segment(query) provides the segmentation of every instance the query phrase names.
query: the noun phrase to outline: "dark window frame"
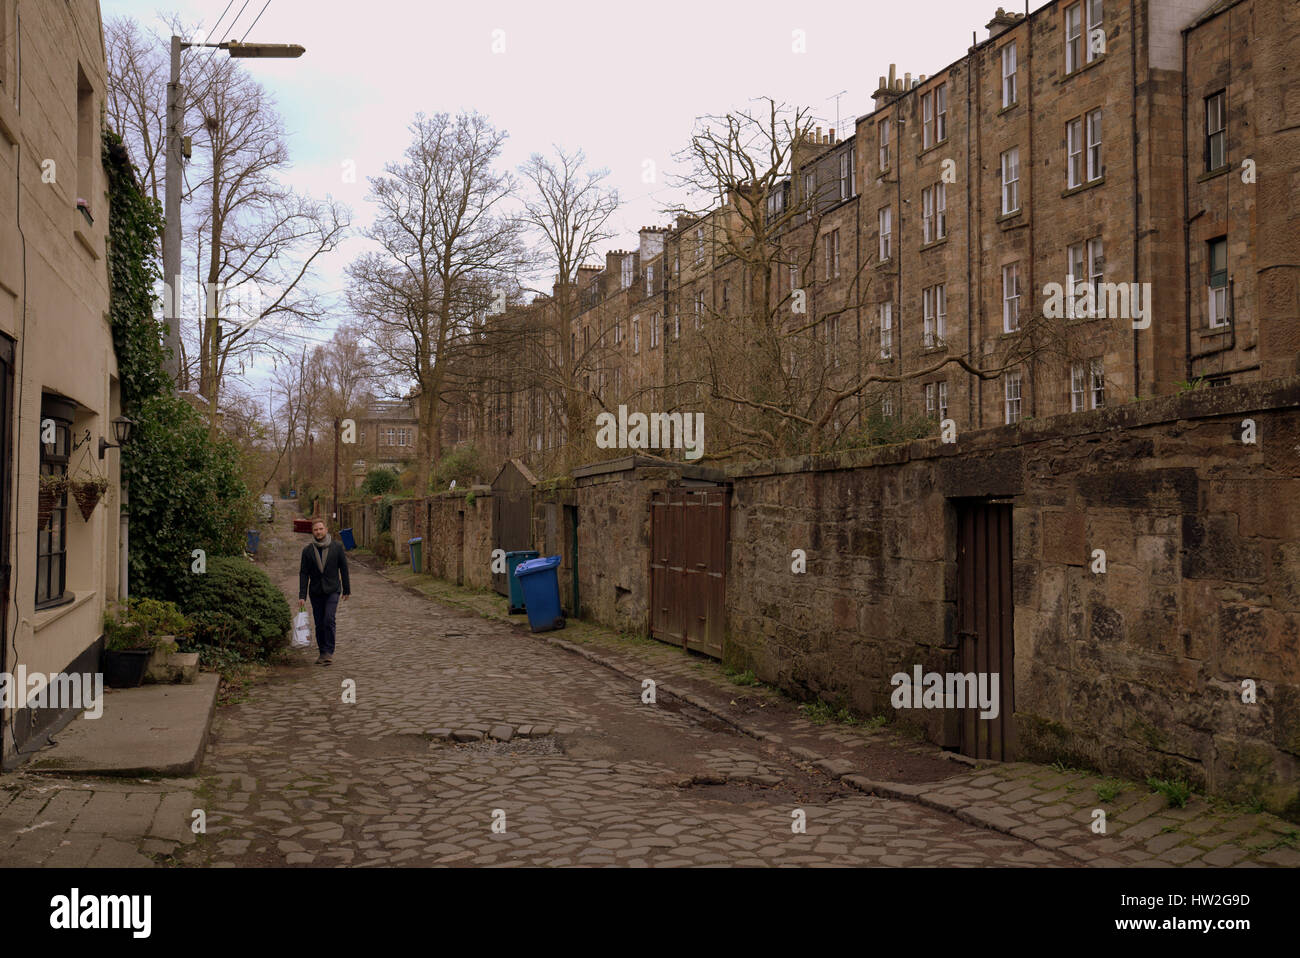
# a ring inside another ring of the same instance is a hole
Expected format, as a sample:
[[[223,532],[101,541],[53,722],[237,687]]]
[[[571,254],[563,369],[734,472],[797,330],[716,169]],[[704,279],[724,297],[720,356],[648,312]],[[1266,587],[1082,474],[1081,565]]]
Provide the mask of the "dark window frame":
[[[1226,134],[1227,126],[1226,89],[1222,89],[1204,98],[1205,136],[1204,154],[1205,166],[1205,172],[1214,172],[1228,166]],[[1221,125],[1220,129],[1212,132],[1210,128],[1210,110],[1212,102],[1216,100],[1220,100],[1219,114]],[[1216,137],[1220,138],[1222,158],[1222,163],[1214,164],[1212,158],[1214,141]]]
[[[1206,241],[1206,265],[1207,285],[1213,297],[1213,290],[1224,289],[1224,314],[1218,323],[1213,322],[1214,317],[1209,314],[1210,303],[1207,307],[1207,318],[1211,329],[1222,329],[1232,325],[1234,321],[1229,265],[1228,239],[1226,234]],[[1221,244],[1223,267],[1216,270],[1214,260],[1215,249]]]
[[[37,561],[34,611],[57,607],[72,602],[75,596],[67,591],[67,542],[68,496],[66,490],[55,508],[48,527],[37,532]],[[73,422],[50,408],[48,404],[43,404],[41,420],[52,419],[55,424],[55,440],[53,452],[49,451],[44,443],[40,443],[39,475],[68,474],[71,452]],[[42,589],[42,566],[45,570],[45,588]],[[57,580],[58,589],[54,590],[51,585]]]

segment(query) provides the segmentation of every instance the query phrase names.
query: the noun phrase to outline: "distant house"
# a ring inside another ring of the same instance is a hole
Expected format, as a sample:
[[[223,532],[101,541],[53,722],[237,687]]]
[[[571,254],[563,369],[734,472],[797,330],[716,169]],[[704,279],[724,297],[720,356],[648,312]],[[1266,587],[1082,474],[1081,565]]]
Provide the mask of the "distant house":
[[[0,636],[0,674],[98,673],[104,609],[119,593],[124,564],[118,448],[101,448],[101,439],[115,442],[111,420],[120,414],[120,390],[108,316],[110,291],[106,260],[108,219],[107,178],[101,162],[101,125],[106,89],[106,61],[98,0],[69,0],[27,6],[19,37],[15,2],[0,2]],[[37,707],[28,690],[12,689],[0,715],[3,764],[15,765],[75,711]],[[59,499],[43,529],[38,521],[38,476],[101,475],[112,484],[87,521],[70,494]]]
[[[365,461],[367,469],[378,468],[404,469],[417,458],[418,426],[418,414],[414,399],[409,397],[403,400],[377,401],[372,404],[359,424],[358,456]]]

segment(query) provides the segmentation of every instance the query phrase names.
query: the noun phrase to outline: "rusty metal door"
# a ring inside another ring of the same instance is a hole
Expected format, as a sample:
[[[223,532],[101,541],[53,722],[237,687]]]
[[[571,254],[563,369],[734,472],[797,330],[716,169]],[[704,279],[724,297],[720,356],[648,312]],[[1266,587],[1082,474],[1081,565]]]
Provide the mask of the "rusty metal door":
[[[981,719],[979,706],[963,708],[959,714],[960,752],[971,757],[1008,761],[1015,758],[1014,705],[1014,649],[1012,571],[1012,506],[1008,503],[985,500],[965,500],[958,503],[958,589],[957,628],[959,671],[987,676],[990,689],[997,674],[998,716]]]
[[[728,527],[728,491],[722,487],[704,488],[684,488],[656,491],[651,496],[651,551],[650,580],[651,635],[657,639],[721,659],[725,626],[725,574]]]
[[[495,492],[493,498],[493,547],[507,552],[532,549],[531,524],[532,497],[530,489],[521,491]],[[493,589],[501,595],[508,595],[508,582],[506,573],[494,573],[492,577]]]

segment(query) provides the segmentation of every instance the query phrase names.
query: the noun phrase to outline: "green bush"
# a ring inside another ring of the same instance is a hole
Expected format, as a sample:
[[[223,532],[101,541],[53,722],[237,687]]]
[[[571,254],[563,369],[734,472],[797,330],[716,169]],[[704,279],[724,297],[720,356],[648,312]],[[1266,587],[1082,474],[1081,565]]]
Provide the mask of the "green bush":
[[[921,414],[906,417],[883,417],[877,408],[866,419],[861,427],[845,434],[840,445],[844,448],[860,448],[901,443],[936,436],[939,425],[938,421]]]
[[[199,652],[201,665],[222,669],[261,658],[260,651],[251,632],[245,623],[228,613],[220,611],[202,611],[191,616],[192,632],[181,644],[182,649]]]
[[[485,468],[482,454],[472,445],[466,445],[457,448],[445,455],[435,467],[430,477],[429,492],[434,493],[446,491],[454,479],[459,487],[467,485],[482,474]]]
[[[373,551],[377,556],[386,561],[391,561],[395,560],[395,549],[392,536],[390,531],[385,530],[376,536],[373,543]]]
[[[210,644],[216,635],[226,636],[229,643],[248,647],[250,654],[263,659],[284,646],[291,623],[290,607],[284,596],[262,569],[243,558],[213,557],[208,559],[207,570],[204,574],[191,574],[185,582],[180,605],[195,623],[196,629],[208,629],[205,640]],[[203,613],[222,613],[234,620],[233,624],[224,618],[215,620]]]
[[[223,432],[210,440],[208,423],[186,400],[173,395],[157,395],[141,401],[131,441],[122,449],[123,479],[128,486],[131,550],[131,592],[138,595],[171,600],[179,599],[184,583],[195,576],[191,571],[193,550],[203,549],[210,567],[213,557],[242,555],[245,530],[255,524],[254,499],[243,480],[239,451]]]
[[[376,468],[368,471],[365,479],[360,489],[361,494],[368,496],[381,495],[398,490],[400,486],[400,481],[397,473],[390,469],[382,468]]]
[[[379,533],[386,533],[390,531],[391,527],[391,521],[394,498],[391,494],[385,494],[378,505],[377,516],[377,525]]]
[[[153,649],[159,644],[158,640],[165,636],[185,637],[192,626],[174,603],[145,598],[132,598],[124,601],[111,603],[103,617],[103,628],[107,649],[115,651],[137,649]]]
[[[150,636],[182,636],[188,634],[191,624],[175,603],[148,598],[135,597],[128,600],[130,620],[141,625]]]
[[[152,641],[142,625],[128,620],[125,611],[119,607],[116,612],[106,611],[103,620],[103,629],[105,637],[105,648],[112,651],[143,649],[152,648]]]

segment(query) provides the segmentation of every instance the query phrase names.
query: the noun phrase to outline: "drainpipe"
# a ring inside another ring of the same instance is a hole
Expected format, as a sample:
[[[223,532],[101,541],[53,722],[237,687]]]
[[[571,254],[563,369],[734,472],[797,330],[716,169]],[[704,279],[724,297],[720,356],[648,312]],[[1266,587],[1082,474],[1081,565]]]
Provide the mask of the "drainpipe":
[[[966,132],[968,144],[967,153],[967,178],[965,182],[967,198],[967,217],[965,227],[967,239],[967,358],[978,365],[974,352],[974,331],[975,319],[972,308],[973,301],[972,266],[972,194],[976,192],[972,187],[971,171],[972,137],[972,102],[976,96],[973,89],[973,79],[978,69],[978,50],[975,50],[967,65],[967,117]],[[976,390],[981,380],[968,374],[968,422],[973,427],[976,420]],[[977,38],[973,32],[973,41]]]
[[[1187,33],[1185,29],[1181,33],[1181,56],[1182,86],[1181,90],[1183,181],[1184,278],[1185,340],[1184,348],[1186,381],[1190,383],[1193,379],[1190,258],[1191,236],[1189,169],[1188,116],[1188,50]]]
[[[1034,267],[1036,263],[1034,237],[1034,221],[1036,206],[1033,193],[1034,178],[1033,85],[1031,81],[1026,86],[1026,104],[1028,131],[1026,152],[1029,163],[1021,167],[1027,171],[1029,200],[1030,206],[1027,225],[1029,254],[1028,258],[1027,281],[1028,287],[1031,291],[1036,289],[1034,281]],[[1036,373],[1039,363],[1032,355],[1028,363],[1031,415],[1037,417],[1037,388]],[[1033,29],[1028,17],[1028,2],[1026,2],[1026,20],[1027,28],[1026,61],[1027,73],[1031,78],[1033,74]]]
[[[1190,187],[1187,166],[1190,160],[1187,130],[1188,124],[1189,94],[1187,78],[1188,60],[1187,29],[1182,30],[1183,109],[1184,214],[1185,252],[1184,250],[1186,380],[1190,383],[1195,377],[1194,369],[1196,362],[1213,356],[1234,351],[1236,347],[1235,324],[1235,283],[1229,278],[1228,308],[1228,344],[1214,347],[1197,353],[1192,353],[1192,301],[1190,260],[1191,238],[1190,224],[1202,215],[1203,211],[1194,217],[1190,215]],[[1229,34],[1227,66],[1228,70],[1227,88],[1231,87],[1232,73],[1231,13],[1228,13]],[[1230,213],[1230,204],[1227,200],[1227,193],[1230,188],[1232,175],[1225,177],[1225,223]],[[1223,374],[1249,371],[1260,368],[1257,364]]]
[[[1133,260],[1135,276],[1139,265],[1139,234],[1138,199],[1139,195],[1137,101],[1136,76],[1137,62],[1137,50],[1135,26],[1136,22],[1135,0],[1130,0],[1130,29],[1129,33],[1132,89],[1131,130],[1133,215]],[[1139,342],[1140,330],[1134,328],[1132,332],[1133,352],[1133,394],[1135,398],[1140,396],[1141,386],[1140,379],[1141,371],[1139,351]],[[1150,27],[1149,19],[1144,28],[1149,41]]]
[[[975,156],[974,165],[981,182],[977,187],[968,174],[967,193],[974,193],[975,219],[982,233],[983,225],[982,182],[982,100],[976,88]],[[980,352],[979,356],[972,355],[972,360],[982,367],[983,348],[983,336],[985,320],[983,288],[984,269],[983,243],[976,246],[978,258],[978,268],[976,272],[978,345]],[[984,379],[976,376],[974,385],[976,393],[974,400],[976,420],[973,424],[978,428],[983,428],[984,413],[983,398]],[[973,32],[975,78],[982,74],[982,56],[978,43],[977,34]],[[968,223],[968,236],[973,226]],[[970,199],[968,194],[968,207]]]
[[[895,241],[896,302],[899,307],[892,317],[894,343],[893,347],[896,358],[898,378],[902,379],[904,367],[903,350],[904,340],[901,325],[901,319],[903,311],[903,282],[904,276],[902,262],[904,233],[903,228],[903,208],[902,185],[903,163],[902,151],[905,120],[901,114],[903,98],[901,96],[896,102],[895,108],[897,136],[898,169],[896,179],[898,216],[893,228],[893,237]],[[903,389],[900,381],[898,392],[898,413],[901,420],[903,416]],[[906,90],[904,96],[909,95]]]

